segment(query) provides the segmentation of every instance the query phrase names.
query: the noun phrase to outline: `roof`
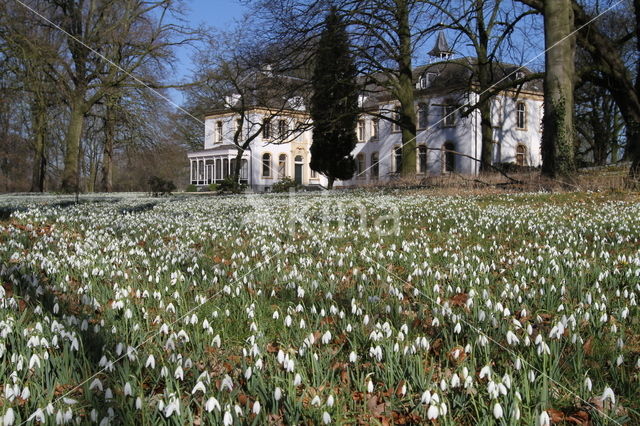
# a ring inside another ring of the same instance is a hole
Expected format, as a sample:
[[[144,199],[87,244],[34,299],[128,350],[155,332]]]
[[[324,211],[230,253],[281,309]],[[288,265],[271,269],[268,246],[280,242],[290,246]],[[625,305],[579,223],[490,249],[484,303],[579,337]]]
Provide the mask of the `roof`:
[[[435,44],[431,51],[428,52],[429,56],[440,57],[443,55],[451,55],[453,52],[449,46],[449,45],[444,34],[444,32],[440,31]]]

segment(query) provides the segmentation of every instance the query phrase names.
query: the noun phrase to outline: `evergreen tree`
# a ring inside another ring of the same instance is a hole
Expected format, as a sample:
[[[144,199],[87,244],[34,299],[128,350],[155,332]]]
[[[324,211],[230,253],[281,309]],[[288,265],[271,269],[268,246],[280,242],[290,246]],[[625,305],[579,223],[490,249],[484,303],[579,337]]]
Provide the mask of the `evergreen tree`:
[[[355,162],[351,152],[357,144],[356,130],[358,115],[358,94],[356,80],[356,70],[350,50],[348,38],[344,24],[338,15],[337,10],[333,7],[325,21],[325,28],[318,44],[312,81],[313,93],[310,106],[310,112],[314,127],[310,168],[328,177],[328,188],[332,189],[335,179],[345,180],[353,177],[355,170]]]

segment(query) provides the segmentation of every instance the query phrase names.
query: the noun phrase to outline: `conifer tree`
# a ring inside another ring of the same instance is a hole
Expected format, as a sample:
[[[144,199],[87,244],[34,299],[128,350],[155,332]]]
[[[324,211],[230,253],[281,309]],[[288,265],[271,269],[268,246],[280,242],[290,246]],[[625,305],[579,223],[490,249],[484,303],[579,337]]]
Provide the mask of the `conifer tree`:
[[[351,152],[357,144],[356,129],[358,117],[358,93],[356,81],[356,68],[349,47],[349,42],[345,27],[335,8],[332,8],[325,21],[324,29],[318,44],[312,81],[313,93],[310,106],[310,114],[314,125],[310,168],[328,177],[328,188],[332,189],[335,179],[343,180],[350,179],[355,173],[355,162]]]

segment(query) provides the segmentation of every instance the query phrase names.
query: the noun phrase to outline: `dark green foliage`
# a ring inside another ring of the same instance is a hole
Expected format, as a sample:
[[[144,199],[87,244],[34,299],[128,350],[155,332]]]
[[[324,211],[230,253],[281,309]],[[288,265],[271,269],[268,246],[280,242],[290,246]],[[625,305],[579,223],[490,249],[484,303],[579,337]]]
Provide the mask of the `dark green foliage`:
[[[358,117],[358,94],[356,82],[356,69],[349,48],[348,37],[343,23],[333,7],[325,21],[325,28],[318,45],[314,71],[312,79],[313,93],[310,108],[310,112],[314,125],[310,167],[314,170],[328,176],[330,189],[336,179],[344,180],[352,178],[355,171],[355,162],[351,152],[357,144],[356,129]]]
[[[287,177],[286,177],[277,182],[271,188],[272,192],[283,193],[283,192],[287,192],[292,188],[297,188],[297,184],[294,179]]]
[[[246,189],[246,185],[242,184],[235,180],[233,176],[228,176],[222,181],[220,183],[218,187],[221,192],[226,193],[241,193]]]
[[[176,188],[175,184],[171,181],[155,176],[151,176],[147,182],[149,186],[149,191],[153,196],[170,195]]]

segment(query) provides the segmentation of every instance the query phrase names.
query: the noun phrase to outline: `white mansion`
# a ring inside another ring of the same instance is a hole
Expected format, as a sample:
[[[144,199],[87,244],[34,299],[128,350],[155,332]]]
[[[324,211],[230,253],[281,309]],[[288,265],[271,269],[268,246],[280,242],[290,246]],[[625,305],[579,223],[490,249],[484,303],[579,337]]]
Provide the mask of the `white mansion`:
[[[451,53],[441,33],[431,54],[437,61],[414,69],[417,122],[417,173],[424,176],[447,173],[478,174],[479,162],[481,147],[481,128],[479,111],[475,110],[465,117],[458,112],[460,105],[474,105],[479,95],[472,90],[474,62],[473,58],[449,59]],[[298,101],[290,107],[279,110],[276,118],[266,107],[255,107],[246,113],[250,119],[244,124],[261,122],[262,117],[270,117],[258,135],[243,154],[240,180],[255,190],[264,191],[283,178],[288,177],[305,186],[326,186],[327,179],[309,168],[312,137],[310,126],[300,126],[309,122],[309,115]],[[543,96],[540,83],[534,81],[523,85],[518,91],[505,91],[492,98],[491,105],[494,140],[492,159],[493,163],[512,163],[524,166],[538,166],[541,162],[540,149]],[[398,175],[402,143],[400,129],[389,121],[363,113],[357,124],[358,143],[353,153],[357,166],[356,176],[346,181],[336,181],[335,186],[363,185],[388,180]],[[189,153],[191,183],[198,186],[219,182],[232,173],[238,151],[233,142],[239,120],[234,113],[220,110],[205,117],[205,141],[203,150]],[[360,99],[364,111],[386,111],[392,115],[397,103],[386,91]],[[514,72],[518,67],[503,64],[496,81],[506,78],[521,78],[526,71]]]

